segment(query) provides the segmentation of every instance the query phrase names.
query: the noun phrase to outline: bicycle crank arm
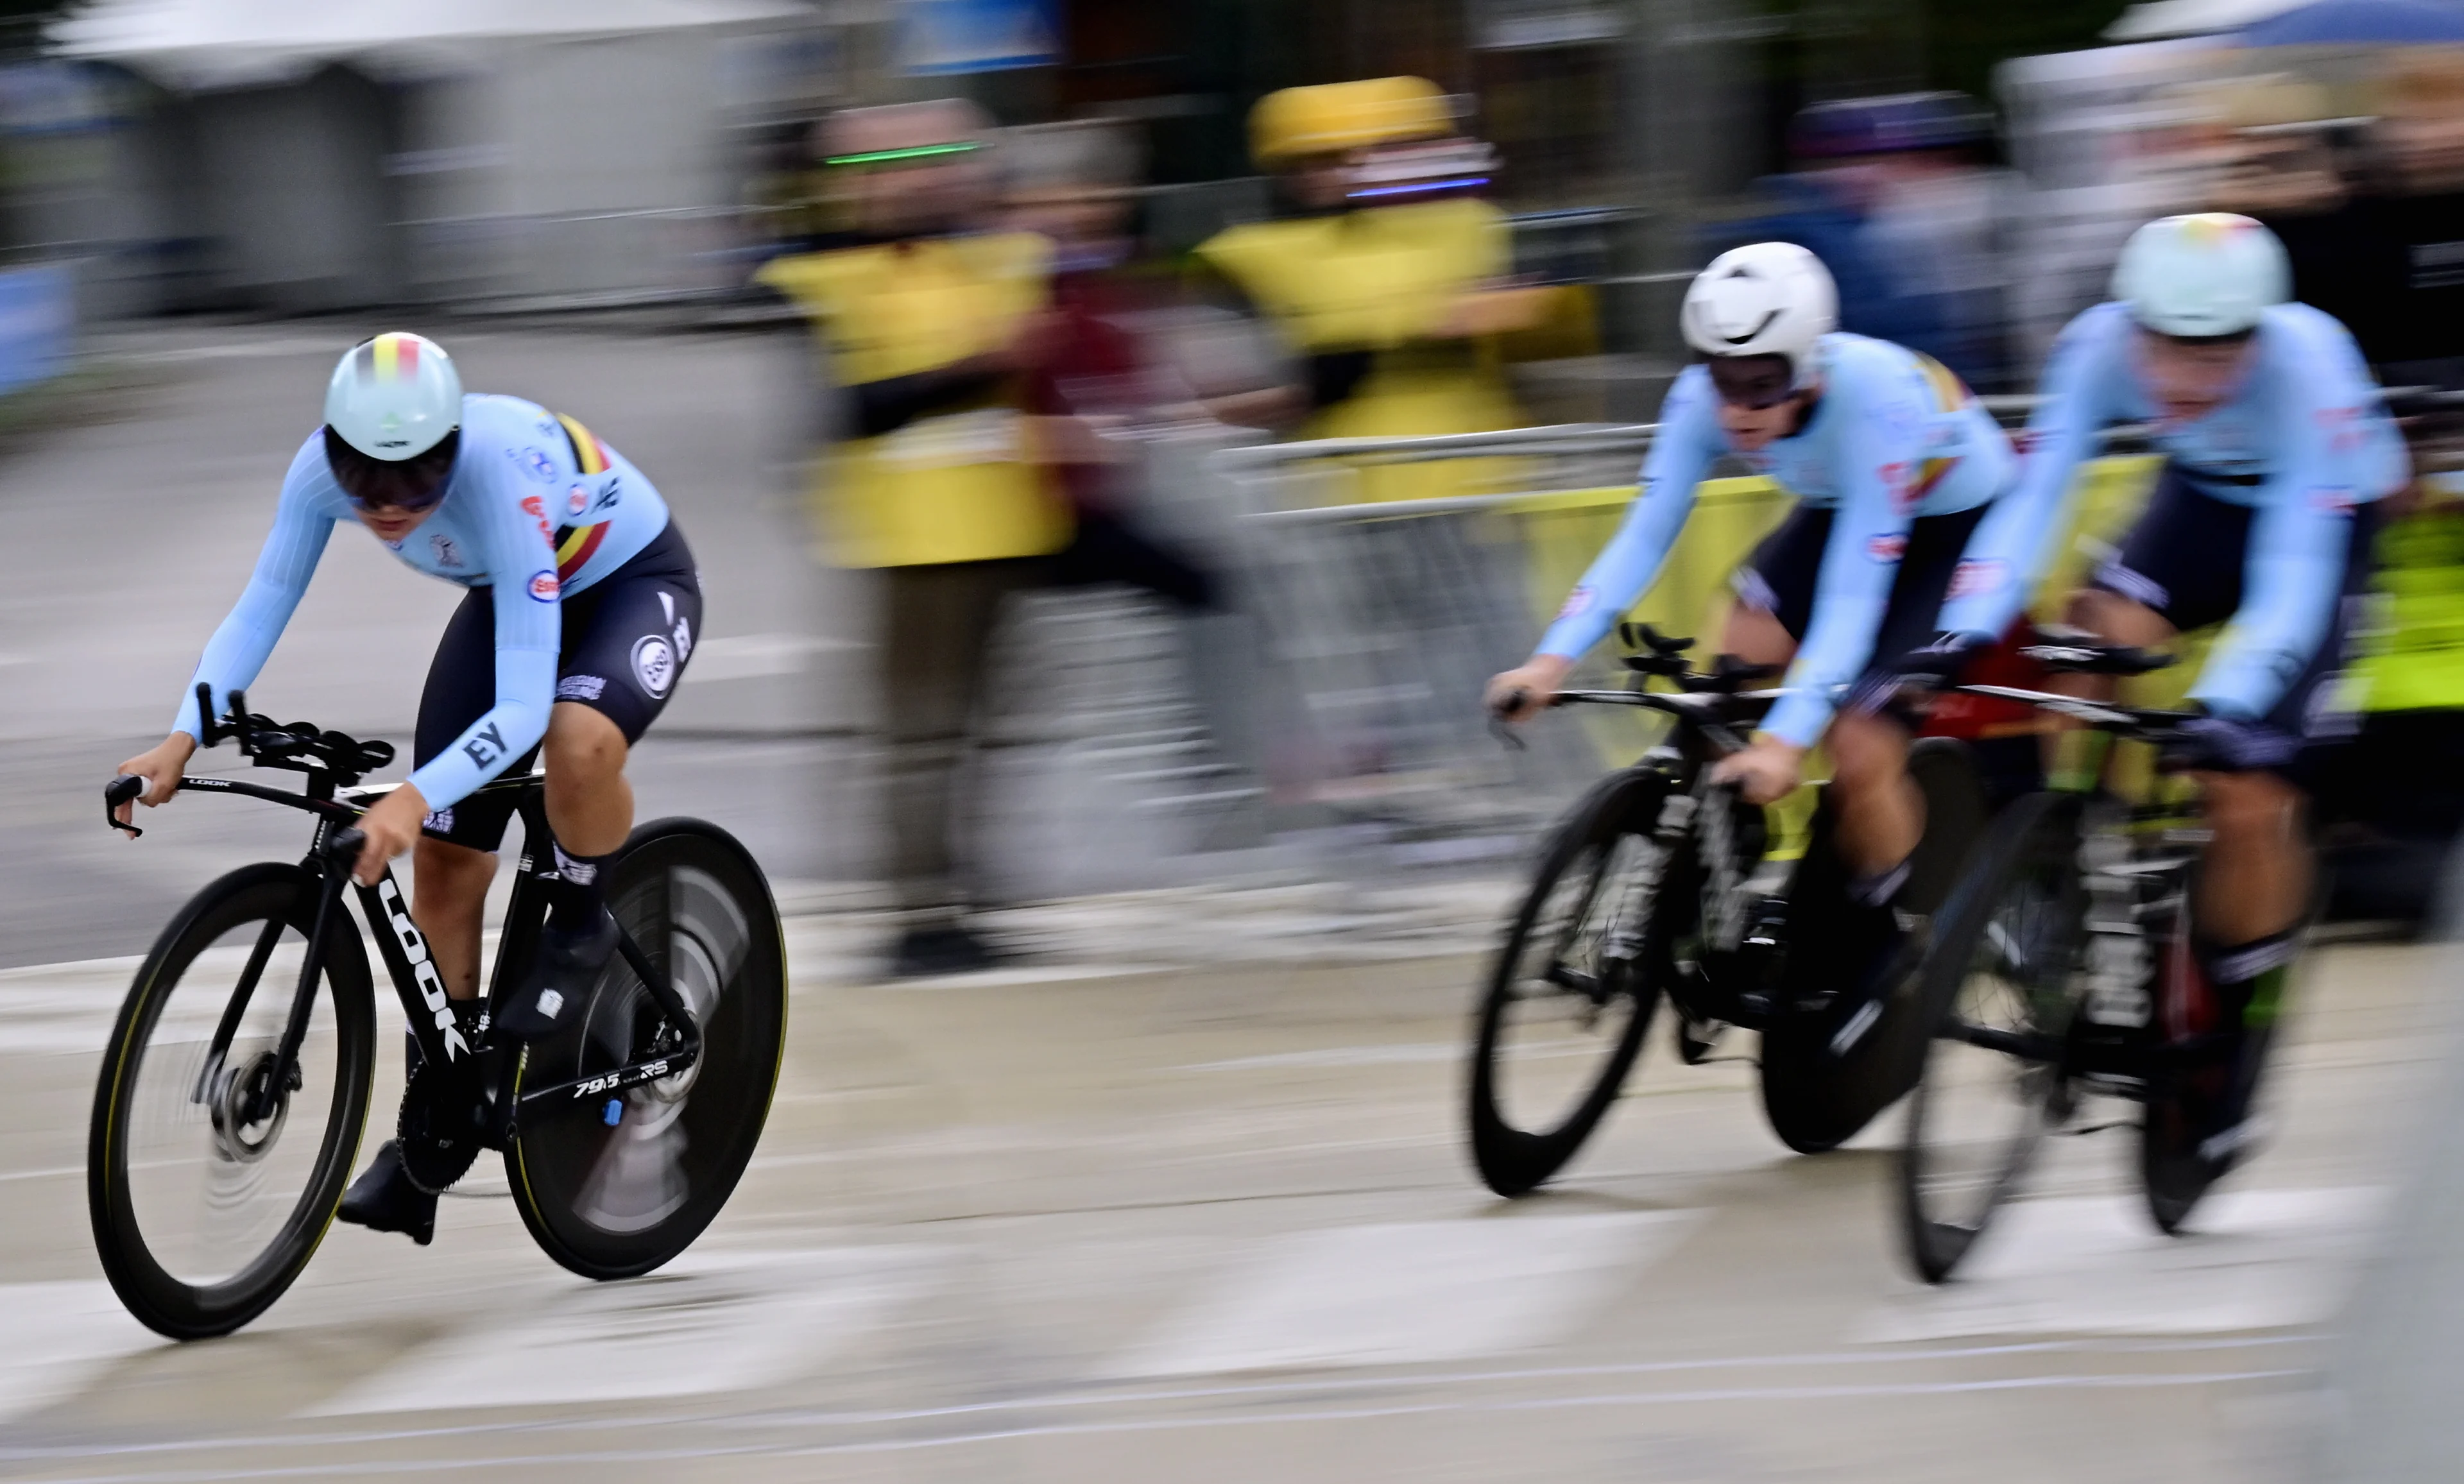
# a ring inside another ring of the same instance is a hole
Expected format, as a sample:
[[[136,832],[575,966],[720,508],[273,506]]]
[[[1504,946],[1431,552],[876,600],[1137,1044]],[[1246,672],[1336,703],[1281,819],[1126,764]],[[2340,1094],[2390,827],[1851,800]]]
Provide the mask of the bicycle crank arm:
[[[684,1072],[697,1061],[699,1047],[695,1044],[680,1047],[673,1053],[627,1065],[608,1073],[565,1080],[522,1093],[517,1102],[522,1108],[553,1102],[570,1105],[591,1098],[608,1096]]]

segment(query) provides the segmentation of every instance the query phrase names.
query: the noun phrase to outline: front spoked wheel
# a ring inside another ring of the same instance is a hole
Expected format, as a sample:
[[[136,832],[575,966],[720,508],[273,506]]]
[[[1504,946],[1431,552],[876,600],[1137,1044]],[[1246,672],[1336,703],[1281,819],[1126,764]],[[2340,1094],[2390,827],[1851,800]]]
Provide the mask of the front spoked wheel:
[[[1639,1053],[1665,978],[1669,924],[1657,923],[1669,849],[1653,836],[1669,786],[1658,774],[1635,771],[1606,778],[1574,807],[1543,850],[1538,873],[1496,960],[1477,1016],[1469,1080],[1468,1117],[1472,1157],[1484,1182],[1501,1196],[1523,1195],[1550,1178],[1582,1146],[1615,1100]]]
[[[1908,1115],[1899,1183],[1903,1228],[1912,1265],[1929,1283],[1947,1280],[2005,1201],[2018,1189],[2045,1134],[2068,1119],[2073,1099],[2065,1054],[2079,1014],[2085,951],[2087,898],[2078,863],[2082,798],[2073,794],[2036,794],[2018,800],[1998,820],[1973,874],[1946,908],[1921,984],[1920,1012],[1931,1031]]]
[[[360,934],[339,904],[328,921],[322,966],[298,1056],[286,1075],[278,1064],[278,1045],[293,1009],[320,887],[316,876],[293,864],[250,865],[208,885],[169,925],[139,971],[106,1049],[91,1123],[87,1190],[99,1257],[118,1296],[140,1321],[176,1340],[230,1334],[264,1312],[295,1280],[328,1230],[366,1116],[375,1038],[369,972]]]
[[[669,978],[701,1028],[701,1059],[681,1072],[615,1094],[579,1095],[521,1109],[507,1160],[516,1205],[536,1241],[559,1263],[586,1277],[609,1280],[648,1273],[683,1252],[718,1214],[750,1160],[766,1119],[782,1055],[786,1012],[785,958],[780,920],[766,883],[749,853],[727,833],[695,819],[667,819],[638,828],[612,870],[607,901],[618,921]],[[535,1088],[598,1076],[660,1054],[662,1016],[638,977],[620,956],[603,972],[584,1014],[528,1049],[520,1081]]]

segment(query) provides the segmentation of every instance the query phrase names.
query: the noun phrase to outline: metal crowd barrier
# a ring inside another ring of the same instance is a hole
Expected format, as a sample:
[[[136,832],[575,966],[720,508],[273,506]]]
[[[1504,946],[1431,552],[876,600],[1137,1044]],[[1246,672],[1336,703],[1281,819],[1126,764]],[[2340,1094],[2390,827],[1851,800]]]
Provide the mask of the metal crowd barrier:
[[[1509,753],[1491,733],[1478,701],[1485,678],[1521,661],[1635,498],[1635,472],[1656,431],[1655,425],[1570,425],[1424,438],[1362,438],[1222,448],[1205,459],[1202,497],[1234,515],[1230,539],[1244,600],[1264,624],[1256,704],[1272,719],[1261,755],[1244,760],[1264,781],[1268,830],[1339,824],[1431,860],[1511,849],[1592,779],[1647,748],[1659,725],[1648,713],[1552,718],[1523,730],[1529,750]],[[1740,476],[1707,481],[1677,548],[1635,614],[1712,651],[1729,573],[1792,507],[1792,497],[1765,479]],[[2092,506],[2105,518],[2136,502],[2145,464],[2118,458],[2098,467]],[[1448,468],[1420,497],[1357,499],[1364,470]],[[1616,683],[1622,672],[1597,651],[1576,672],[1583,684]],[[2006,423],[2024,419],[2035,398],[1985,399]],[[2116,429],[2106,451],[2127,455],[2145,445],[2137,429]]]

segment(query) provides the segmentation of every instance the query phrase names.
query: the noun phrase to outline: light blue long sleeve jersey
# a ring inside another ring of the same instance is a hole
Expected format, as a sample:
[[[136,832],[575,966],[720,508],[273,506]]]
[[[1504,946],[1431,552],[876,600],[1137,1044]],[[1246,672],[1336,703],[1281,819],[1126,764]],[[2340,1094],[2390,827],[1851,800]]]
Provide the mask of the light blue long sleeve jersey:
[[[2409,456],[2357,346],[2340,321],[2299,302],[2269,307],[2256,330],[2254,363],[2231,400],[2192,423],[2163,425],[2137,374],[2135,323],[2123,303],[2110,301],[2084,312],[2066,326],[2047,365],[2041,402],[2029,426],[2020,482],[1977,528],[1943,613],[1943,629],[1997,637],[2021,609],[2056,555],[2051,542],[2079,465],[2095,451],[2101,429],[2121,423],[2154,423],[2153,443],[2201,494],[2255,509],[2245,563],[2242,604],[2189,693],[2218,713],[2253,718],[2266,713],[2308,663],[2333,619],[2345,563],[2352,507],[2398,491],[2409,478]]]
[[[1913,519],[1966,511],[1993,499],[2013,478],[2013,459],[2007,437],[1955,377],[1929,359],[1887,341],[1834,332],[1818,347],[1822,395],[1805,427],[1753,454],[1734,449],[1718,423],[1716,395],[1706,369],[1697,364],[1680,373],[1663,403],[1661,424],[1641,470],[1640,492],[1620,528],[1586,573],[1538,646],[1541,653],[1577,658],[1603,638],[1654,582],[1690,512],[1698,486],[1718,457],[1734,454],[1808,505],[1837,509],[1820,568],[1812,619],[1785,685],[1789,692],[1767,716],[1763,731],[1798,746],[1813,746],[1832,719],[1835,688],[1855,680],[1868,665]]]
[[[637,554],[667,527],[670,513],[655,488],[615,451],[535,404],[508,396],[471,394],[464,397],[461,442],[444,500],[404,542],[385,544],[419,572],[493,594],[495,706],[441,753],[409,775],[430,810],[447,808],[478,788],[544,736],[557,678],[561,599],[585,590]],[[194,687],[209,684],[217,715],[228,708],[230,691],[253,684],[303,596],[336,523],[355,522],[350,503],[329,471],[321,427],[300,447],[283,481],[274,524],[246,590],[209,643],[173,725],[195,737],[201,731]]]

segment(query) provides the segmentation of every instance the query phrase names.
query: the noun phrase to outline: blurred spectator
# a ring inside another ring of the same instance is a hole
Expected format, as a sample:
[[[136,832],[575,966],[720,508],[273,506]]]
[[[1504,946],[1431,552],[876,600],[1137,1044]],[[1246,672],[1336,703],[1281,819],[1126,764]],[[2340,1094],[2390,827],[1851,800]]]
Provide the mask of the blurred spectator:
[[[1043,361],[1028,374],[1024,404],[1037,418],[1037,446],[1065,489],[1076,522],[1072,542],[1053,559],[1050,578],[1063,586],[1118,582],[1145,589],[1173,602],[1180,612],[1188,687],[1220,758],[1239,772],[1253,772],[1257,764],[1253,687],[1256,663],[1247,622],[1221,601],[1221,582],[1201,559],[1155,535],[1140,511],[1146,469],[1134,432],[1192,400],[1154,332],[1171,298],[1135,262],[1134,219],[1142,162],[1130,129],[1121,123],[1092,120],[1013,128],[1004,134],[1000,156],[1008,226],[1043,235],[1053,245],[1051,301],[1056,326]]]
[[[1494,151],[1457,133],[1446,100],[1433,84],[1417,77],[1387,77],[1285,90],[1261,99],[1250,119],[1253,156],[1274,178],[1286,213],[1278,220],[1229,228],[1198,249],[1216,289],[1269,325],[1299,369],[1287,383],[1212,402],[1219,417],[1304,438],[1437,435],[1506,428],[1522,424],[1498,363],[1497,337],[1542,323],[1559,291],[1510,286],[1511,246],[1504,215],[1478,196],[1493,173]],[[1361,468],[1355,498],[1382,500],[1467,492],[1494,479],[1493,461],[1459,461]]]
[[[1840,328],[1892,340],[1931,356],[1974,386],[1997,387],[2007,380],[2005,341],[2010,278],[2003,235],[2014,214],[2015,188],[2007,173],[1986,167],[1982,157],[1991,139],[1988,118],[1972,102],[1954,94],[1920,93],[1819,103],[1799,113],[1790,134],[1798,170],[1758,184],[1776,210],[1722,228],[1706,246],[1714,251],[1750,241],[1786,240],[1812,250],[1832,272],[1840,291]]]
[[[974,930],[952,840],[957,772],[984,685],[989,638],[1003,597],[1045,578],[1048,558],[1071,541],[1070,508],[1029,456],[1025,413],[1029,371],[1044,363],[1062,325],[1046,306],[1053,250],[1041,234],[985,229],[994,186],[986,120],[972,104],[944,100],[844,111],[821,130],[831,203],[845,232],[823,250],[776,258],[758,275],[808,314],[845,397],[847,433],[818,472],[815,496],[836,561],[882,571],[881,676],[887,718],[891,866],[903,919],[892,970],[903,974],[945,973],[984,966],[992,952]]]

